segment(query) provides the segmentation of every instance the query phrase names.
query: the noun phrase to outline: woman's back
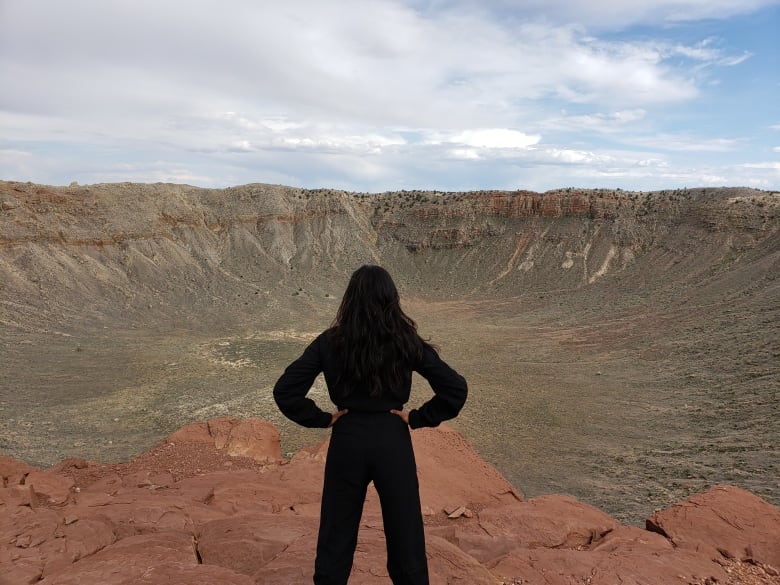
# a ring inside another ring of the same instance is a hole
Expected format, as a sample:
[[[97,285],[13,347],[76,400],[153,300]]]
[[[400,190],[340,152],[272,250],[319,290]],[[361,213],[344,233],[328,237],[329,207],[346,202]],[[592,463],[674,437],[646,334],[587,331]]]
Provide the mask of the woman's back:
[[[362,266],[354,273],[340,305],[336,318],[328,333],[333,351],[341,366],[339,381],[345,388],[346,392],[366,392],[372,396],[382,396],[405,383],[410,371],[422,359],[425,343],[418,334],[416,324],[401,310],[399,294],[389,274],[381,266]]]
[[[415,323],[401,309],[397,290],[389,274],[379,266],[363,266],[353,274],[332,327],[321,334],[307,347],[302,356],[289,365],[274,387],[274,397],[280,409],[287,417],[304,426],[333,427],[326,462],[314,579],[315,585],[346,585],[350,573],[367,486],[373,481],[380,499],[387,543],[389,575],[395,585],[428,585],[428,576],[424,534],[414,456],[409,429],[438,424],[457,415],[467,398],[466,380],[442,360],[435,349],[418,336]],[[410,397],[413,370],[426,378],[435,394],[418,409],[408,411],[403,407]],[[338,410],[333,413],[325,412],[306,395],[320,372],[324,374],[330,397]]]

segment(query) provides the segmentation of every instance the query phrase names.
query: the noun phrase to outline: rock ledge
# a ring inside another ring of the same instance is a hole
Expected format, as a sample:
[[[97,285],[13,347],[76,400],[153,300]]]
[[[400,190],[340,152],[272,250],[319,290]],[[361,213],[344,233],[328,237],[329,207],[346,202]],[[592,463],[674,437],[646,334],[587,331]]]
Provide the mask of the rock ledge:
[[[278,430],[264,420],[221,418],[186,426],[146,453],[128,463],[102,464],[72,458],[44,471],[9,457],[0,457],[0,585],[196,585],[309,584],[311,580],[326,443],[299,452],[290,460],[281,459]],[[562,494],[525,500],[499,473],[480,458],[461,435],[446,427],[414,431],[432,584],[459,583],[494,585],[646,584],[735,585],[780,584],[780,510],[753,494],[732,486],[719,485],[649,517],[646,530],[621,524],[599,510]],[[388,584],[381,516],[375,492],[369,490],[351,583]]]

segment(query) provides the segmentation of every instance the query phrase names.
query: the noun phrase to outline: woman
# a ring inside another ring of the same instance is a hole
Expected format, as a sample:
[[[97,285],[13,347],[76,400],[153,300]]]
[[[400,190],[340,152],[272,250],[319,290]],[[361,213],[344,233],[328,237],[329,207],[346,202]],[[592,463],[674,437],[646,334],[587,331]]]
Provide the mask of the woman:
[[[394,585],[428,585],[428,573],[416,467],[409,428],[432,427],[459,414],[467,396],[467,381],[440,359],[434,348],[418,335],[415,322],[402,311],[397,290],[389,273],[381,267],[365,265],[353,273],[332,326],[316,338],[298,359],[289,365],[274,387],[274,397],[282,413],[297,423],[309,427],[333,427],[326,463],[314,579],[315,585],[346,585],[351,570],[367,485],[373,481],[380,499],[386,539],[388,572]],[[418,409],[407,411],[403,406],[409,400],[413,370],[426,377],[435,395]],[[337,409],[332,413],[322,411],[306,394],[321,371],[324,375],[330,397]]]

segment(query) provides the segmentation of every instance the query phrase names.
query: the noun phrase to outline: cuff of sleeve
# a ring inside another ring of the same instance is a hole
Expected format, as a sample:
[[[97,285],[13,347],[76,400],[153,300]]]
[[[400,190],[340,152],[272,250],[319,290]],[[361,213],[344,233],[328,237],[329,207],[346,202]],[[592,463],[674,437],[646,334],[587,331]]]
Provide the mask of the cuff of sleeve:
[[[323,411],[317,425],[320,428],[326,428],[329,426],[333,416],[329,413]]]
[[[416,409],[410,411],[409,416],[409,428],[414,429],[421,428],[423,425],[418,411]]]

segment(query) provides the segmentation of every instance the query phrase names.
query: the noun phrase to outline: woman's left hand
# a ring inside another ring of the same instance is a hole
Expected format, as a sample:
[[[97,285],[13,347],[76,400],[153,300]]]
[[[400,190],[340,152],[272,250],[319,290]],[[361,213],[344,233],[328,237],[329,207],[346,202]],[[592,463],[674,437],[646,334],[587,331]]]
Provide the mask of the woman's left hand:
[[[409,425],[409,413],[410,412],[405,409],[398,411],[400,410],[391,409],[390,412],[398,416],[408,425]]]
[[[348,410],[347,409],[343,409],[332,413],[331,418],[332,416],[331,421],[328,427],[332,427],[337,421],[339,418],[346,414],[347,414]]]

